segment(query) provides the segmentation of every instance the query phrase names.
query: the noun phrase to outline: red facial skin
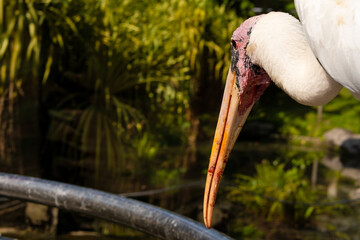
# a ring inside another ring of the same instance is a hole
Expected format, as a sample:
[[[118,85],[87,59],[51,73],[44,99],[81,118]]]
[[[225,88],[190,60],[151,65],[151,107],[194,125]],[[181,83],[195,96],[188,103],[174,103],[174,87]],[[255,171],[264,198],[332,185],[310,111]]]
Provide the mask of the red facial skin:
[[[240,25],[241,26],[234,31],[231,40],[232,49],[231,66],[231,71],[235,71],[236,75],[236,83],[239,90],[240,103],[239,106],[244,109],[240,109],[241,112],[254,104],[258,100],[265,90],[270,84],[271,80],[265,70],[258,66],[253,64],[250,59],[246,52],[246,49],[250,39],[252,28],[261,17],[263,15],[259,15],[248,19]]]

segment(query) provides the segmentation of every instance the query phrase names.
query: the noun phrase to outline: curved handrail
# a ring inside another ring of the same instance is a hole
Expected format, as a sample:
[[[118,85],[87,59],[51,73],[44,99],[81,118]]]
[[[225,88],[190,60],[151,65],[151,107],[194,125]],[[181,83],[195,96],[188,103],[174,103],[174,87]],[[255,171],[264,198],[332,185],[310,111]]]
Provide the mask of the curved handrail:
[[[14,240],[9,238],[8,238],[0,236],[0,240]]]
[[[39,203],[86,214],[99,218],[121,224],[163,239],[185,239],[194,239],[203,240],[218,239],[223,240],[231,238],[213,229],[206,229],[202,224],[190,219],[152,205],[135,200],[104,192],[92,189],[58,182],[11,174],[4,173],[0,173],[0,195]]]

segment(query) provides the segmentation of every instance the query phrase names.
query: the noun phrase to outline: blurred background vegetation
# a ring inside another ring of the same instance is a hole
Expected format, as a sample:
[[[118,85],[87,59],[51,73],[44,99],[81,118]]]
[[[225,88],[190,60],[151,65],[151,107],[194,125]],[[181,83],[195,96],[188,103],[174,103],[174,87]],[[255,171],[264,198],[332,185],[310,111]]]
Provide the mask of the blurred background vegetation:
[[[241,21],[233,11],[227,12],[225,5],[219,5],[212,1],[151,1],[147,2],[133,1],[70,1],[17,1],[0,1],[1,37],[1,91],[0,112],[1,140],[0,157],[6,160],[16,153],[15,142],[23,137],[27,121],[39,122],[40,158],[46,158],[45,166],[51,161],[51,142],[61,145],[66,154],[80,159],[87,154],[95,154],[98,165],[103,160],[114,170],[125,170],[127,159],[144,160],[155,157],[158,147],[175,144],[194,145],[198,137],[200,116],[216,105],[221,95],[222,80],[230,60],[228,45],[228,39],[232,31]],[[192,158],[193,152],[190,145],[187,158]]]
[[[23,141],[27,135],[38,135],[38,157],[45,168],[44,177],[51,176],[52,154],[56,151],[61,151],[65,158],[70,157],[80,160],[89,155],[95,156],[97,166],[104,163],[115,171],[126,171],[129,165],[150,164],[151,160],[157,158],[161,148],[177,145],[184,146],[185,156],[179,166],[186,166],[196,160],[197,142],[210,138],[213,133],[221,98],[224,81],[229,65],[229,40],[233,30],[245,19],[256,14],[273,10],[280,10],[295,13],[293,1],[225,1],[203,0],[190,1],[180,0],[163,1],[67,0],[24,0],[4,1],[0,1],[0,62],[1,66],[0,105],[0,158],[9,161],[14,154],[19,154],[17,141]],[[313,108],[298,106],[283,93],[272,86],[251,114],[250,121],[267,121],[275,126],[274,132],[284,137],[303,135],[318,137],[325,131],[338,124],[356,132],[360,130],[359,117],[360,107],[347,91],[343,91],[337,99],[324,107],[321,120]],[[35,128],[28,122],[37,123]]]
[[[16,168],[20,172],[79,184],[79,178],[66,176],[57,171],[61,165],[62,171],[90,165],[95,178],[104,178],[99,169],[106,168],[113,174],[140,176],[154,185],[171,185],[179,182],[179,177],[188,174],[188,169],[198,161],[206,162],[208,157],[199,156],[202,142],[210,148],[220,106],[225,77],[230,63],[230,38],[233,32],[247,17],[271,11],[286,11],[296,16],[293,0],[152,0],[146,1],[120,0],[0,0],[0,165],[6,169]],[[360,104],[344,89],[335,100],[320,109],[299,105],[272,84],[255,106],[240,138],[261,141],[277,139],[288,141],[300,137],[321,138],[324,132],[336,126],[340,126],[360,133]],[[272,165],[266,161],[256,167],[254,178],[241,175],[237,178],[243,187],[229,192],[233,201],[240,201],[238,197],[239,191],[264,191],[260,194],[273,195],[274,188],[259,187],[269,179],[279,179],[281,189],[291,189],[280,199],[290,201],[304,201],[305,195],[317,200],[308,182],[303,180],[306,174],[305,167],[312,163],[304,163],[302,169],[297,163],[298,159],[288,155],[286,162]],[[263,215],[267,217],[286,212],[285,206],[261,202],[256,198],[240,198],[244,205],[254,202],[264,209]],[[315,208],[303,207],[296,212],[296,219],[302,222],[313,214]],[[271,127],[264,134],[252,128],[258,123]],[[33,168],[25,168],[31,159],[36,159],[39,164]],[[285,184],[292,181],[293,185]]]

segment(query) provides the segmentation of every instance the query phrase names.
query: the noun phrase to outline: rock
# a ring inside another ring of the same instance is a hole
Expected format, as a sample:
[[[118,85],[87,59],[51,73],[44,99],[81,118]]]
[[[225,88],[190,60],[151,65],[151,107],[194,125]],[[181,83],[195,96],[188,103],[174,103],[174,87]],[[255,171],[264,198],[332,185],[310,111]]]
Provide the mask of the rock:
[[[360,155],[360,138],[355,138],[357,139],[349,139],[344,141],[341,147],[348,151],[349,153],[358,155],[359,153]]]
[[[49,207],[44,205],[37,204],[29,202],[28,201],[25,211],[25,213],[28,220],[31,225],[41,225],[48,221],[49,221],[50,217],[48,211]]]
[[[321,163],[330,169],[331,169],[335,171],[341,171],[344,167],[342,162],[341,161],[339,156],[331,156],[331,157],[326,155],[322,160]]]
[[[356,200],[360,199],[360,188],[358,188],[349,192],[349,198],[352,200]]]
[[[58,222],[58,209],[43,205],[29,202],[27,202],[26,205],[25,212],[26,220],[30,227],[35,230],[39,230],[40,229],[47,232],[49,234],[55,234]]]
[[[335,128],[326,132],[325,132],[324,136],[326,143],[330,146],[334,147],[339,147],[347,152],[351,154],[360,154],[360,134],[356,134],[352,132],[345,129],[339,128]]]

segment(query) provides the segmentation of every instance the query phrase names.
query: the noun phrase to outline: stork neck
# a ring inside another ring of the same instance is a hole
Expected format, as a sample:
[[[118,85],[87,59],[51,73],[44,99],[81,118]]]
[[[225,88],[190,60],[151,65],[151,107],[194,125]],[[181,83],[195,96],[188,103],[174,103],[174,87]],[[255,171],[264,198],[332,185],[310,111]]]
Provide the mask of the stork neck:
[[[261,17],[253,28],[250,37],[249,43],[246,49],[248,55],[253,63],[262,67],[267,73],[275,84],[284,90],[290,96],[299,103],[312,106],[325,104],[331,100],[338,94],[341,89],[341,85],[334,81],[323,69],[314,55],[308,44],[300,22],[289,14],[277,12],[271,12]]]

